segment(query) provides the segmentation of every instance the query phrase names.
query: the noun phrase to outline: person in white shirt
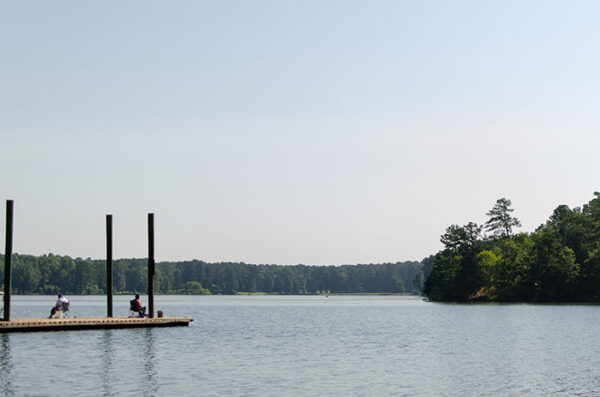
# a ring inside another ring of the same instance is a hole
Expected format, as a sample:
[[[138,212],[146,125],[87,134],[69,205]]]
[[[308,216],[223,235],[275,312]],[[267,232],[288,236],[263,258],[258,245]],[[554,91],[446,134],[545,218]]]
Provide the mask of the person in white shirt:
[[[48,318],[52,318],[55,315],[56,311],[63,311],[63,304],[69,302],[67,298],[65,298],[62,294],[58,294],[58,299],[55,305],[51,310],[51,312]]]

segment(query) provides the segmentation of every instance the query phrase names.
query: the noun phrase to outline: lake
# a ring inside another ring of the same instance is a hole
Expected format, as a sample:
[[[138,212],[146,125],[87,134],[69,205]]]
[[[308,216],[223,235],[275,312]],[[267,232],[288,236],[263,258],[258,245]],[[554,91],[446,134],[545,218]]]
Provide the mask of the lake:
[[[118,330],[75,331],[0,334],[0,395],[29,396],[101,395],[106,396],[167,396],[190,395],[223,396],[437,396],[600,395],[600,306],[503,304],[461,305],[430,303],[417,298],[397,296],[212,296],[155,296],[155,308],[169,316],[191,316],[195,321],[188,327]],[[56,298],[52,296],[12,296],[12,317],[46,317]],[[102,296],[70,296],[72,316],[105,316],[106,298]],[[117,296],[114,300],[114,316],[127,316],[129,296]]]

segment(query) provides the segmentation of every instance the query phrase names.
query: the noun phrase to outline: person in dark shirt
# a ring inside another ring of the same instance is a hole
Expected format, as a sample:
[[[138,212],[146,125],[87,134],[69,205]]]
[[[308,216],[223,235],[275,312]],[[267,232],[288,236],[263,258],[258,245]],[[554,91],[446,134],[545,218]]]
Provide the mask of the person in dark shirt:
[[[141,317],[145,317],[146,307],[142,306],[142,305],[139,294],[136,294],[134,299],[130,301],[130,306],[131,310],[137,312],[140,318]]]

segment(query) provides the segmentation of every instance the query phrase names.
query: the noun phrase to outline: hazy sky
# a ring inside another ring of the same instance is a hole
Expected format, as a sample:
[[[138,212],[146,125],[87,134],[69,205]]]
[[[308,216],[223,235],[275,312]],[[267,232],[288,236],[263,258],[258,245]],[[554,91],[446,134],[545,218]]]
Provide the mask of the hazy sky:
[[[15,253],[105,257],[105,214],[114,213],[115,257],[146,257],[146,213],[156,213],[156,260],[244,261],[248,263],[313,264],[372,263],[421,259],[440,250],[439,237],[448,225],[487,221],[486,213],[500,196],[510,198],[525,231],[532,231],[546,220],[557,205],[579,206],[591,200],[599,185],[598,150],[600,146],[600,3],[596,1],[333,1],[323,0],[221,1],[0,1],[0,236],[4,242],[5,199],[15,199]]]

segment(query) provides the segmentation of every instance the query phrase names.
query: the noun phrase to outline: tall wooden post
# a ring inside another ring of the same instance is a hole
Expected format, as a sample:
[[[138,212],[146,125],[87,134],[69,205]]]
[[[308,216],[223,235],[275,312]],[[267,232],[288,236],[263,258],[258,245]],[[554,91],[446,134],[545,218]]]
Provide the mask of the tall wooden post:
[[[106,215],[106,226],[107,260],[107,264],[106,262],[107,270],[106,291],[107,297],[107,317],[113,317],[113,268],[112,245],[112,215]]]
[[[154,296],[153,285],[154,287],[153,279],[155,271],[154,250],[154,214],[149,212],[148,217],[148,306],[149,310],[148,313],[150,318],[154,318]]]
[[[12,250],[13,228],[13,213],[14,205],[13,200],[6,200],[6,232],[5,237],[6,241],[5,250],[5,259],[4,282],[4,321],[10,321],[11,309],[10,311],[11,295],[11,268]]]

